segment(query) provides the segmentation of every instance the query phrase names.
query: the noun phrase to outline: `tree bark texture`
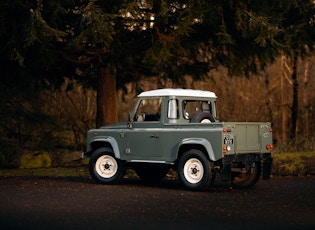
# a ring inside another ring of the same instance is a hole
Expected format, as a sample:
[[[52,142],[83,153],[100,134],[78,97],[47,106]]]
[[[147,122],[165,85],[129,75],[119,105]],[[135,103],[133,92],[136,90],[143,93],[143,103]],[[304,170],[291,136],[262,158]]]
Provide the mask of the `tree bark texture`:
[[[304,136],[308,141],[309,135],[310,119],[310,108],[308,91],[309,89],[309,60],[305,61],[304,71],[303,82],[303,91],[302,89],[303,97],[303,113],[302,111],[303,121],[302,126],[304,126]]]
[[[281,137],[282,143],[284,143],[288,141],[289,135],[290,119],[289,118],[291,110],[290,101],[288,98],[289,96],[287,90],[288,90],[286,86],[288,82],[291,86],[291,82],[287,75],[287,73],[291,73],[291,69],[290,66],[287,66],[287,60],[286,56],[282,55],[281,59],[281,63],[280,88],[281,111],[281,127],[282,133]]]
[[[97,110],[96,127],[100,127],[100,126],[109,124],[113,124],[118,122],[117,110],[116,99],[116,79],[115,74],[112,73],[110,65],[106,65],[108,66],[101,67],[100,72],[98,77],[97,94]]]
[[[291,110],[291,125],[290,136],[293,140],[296,136],[297,125],[298,113],[298,96],[299,86],[297,76],[297,66],[298,56],[296,53],[293,58],[293,70],[292,74],[293,88],[293,100]]]

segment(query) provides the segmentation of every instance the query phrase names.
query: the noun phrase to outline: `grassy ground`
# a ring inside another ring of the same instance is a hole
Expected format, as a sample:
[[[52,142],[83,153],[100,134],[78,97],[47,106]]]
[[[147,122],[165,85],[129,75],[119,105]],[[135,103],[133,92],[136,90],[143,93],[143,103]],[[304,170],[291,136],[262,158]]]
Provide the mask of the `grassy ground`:
[[[315,152],[303,152],[295,153],[291,152],[293,153],[274,153],[272,154],[273,160],[272,173],[273,175],[290,176],[298,176],[315,175]]]
[[[272,153],[273,160],[272,175],[279,176],[300,176],[315,175],[315,152],[301,152],[297,153]],[[57,167],[45,168],[23,169],[0,169],[0,177],[20,176],[33,177],[84,177],[89,178],[88,166],[85,164],[81,166],[71,167]],[[128,170],[127,176],[135,176],[133,170]]]
[[[19,177],[23,176],[28,177],[89,177],[88,167],[86,166],[81,166],[79,167],[64,167],[44,168],[24,169],[1,169],[0,172],[0,177]]]

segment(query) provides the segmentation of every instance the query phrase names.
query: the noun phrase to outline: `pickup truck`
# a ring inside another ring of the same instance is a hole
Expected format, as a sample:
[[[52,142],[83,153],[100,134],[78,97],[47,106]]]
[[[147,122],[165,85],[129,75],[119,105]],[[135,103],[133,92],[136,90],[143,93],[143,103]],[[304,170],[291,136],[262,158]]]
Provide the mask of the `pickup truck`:
[[[134,109],[129,113],[129,121],[110,125],[106,125],[96,129],[89,130],[87,134],[87,150],[83,154],[83,158],[89,157],[89,169],[91,176],[96,182],[104,184],[114,184],[124,177],[127,168],[133,168],[140,178],[147,182],[158,182],[164,178],[171,168],[177,173],[179,182],[188,190],[205,190],[212,184],[215,178],[221,182],[235,187],[246,188],[253,186],[260,178],[269,179],[272,163],[271,152],[273,148],[272,139],[272,130],[270,122],[219,122],[216,115],[216,94],[210,91],[187,89],[158,89],[139,93]]]

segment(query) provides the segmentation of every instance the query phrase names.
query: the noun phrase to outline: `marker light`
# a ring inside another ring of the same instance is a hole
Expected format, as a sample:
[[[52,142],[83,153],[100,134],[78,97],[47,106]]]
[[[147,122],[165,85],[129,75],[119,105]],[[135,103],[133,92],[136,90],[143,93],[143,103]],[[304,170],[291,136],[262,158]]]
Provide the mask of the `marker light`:
[[[266,144],[266,149],[269,151],[273,150],[273,145],[269,144],[267,146]]]

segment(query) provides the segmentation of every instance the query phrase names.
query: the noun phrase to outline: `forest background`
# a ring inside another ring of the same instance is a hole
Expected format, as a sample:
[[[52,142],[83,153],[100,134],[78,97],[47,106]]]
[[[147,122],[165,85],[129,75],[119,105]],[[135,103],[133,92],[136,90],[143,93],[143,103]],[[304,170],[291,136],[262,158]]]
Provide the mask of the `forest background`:
[[[309,0],[247,1],[204,0],[187,1],[142,0],[136,1],[103,0],[23,1],[3,0],[0,6],[1,73],[0,88],[0,167],[17,167],[20,163],[20,157],[26,153],[36,154],[46,152],[52,157],[54,164],[58,164],[60,156],[67,152],[82,152],[85,148],[85,138],[87,130],[105,124],[128,120],[128,115],[136,99],[137,94],[143,91],[160,88],[188,88],[214,91],[218,95],[217,106],[220,121],[271,121],[273,128],[273,134],[276,152],[300,151],[315,151],[315,121],[314,66],[315,56],[313,51],[315,38],[314,15],[314,1]]]

